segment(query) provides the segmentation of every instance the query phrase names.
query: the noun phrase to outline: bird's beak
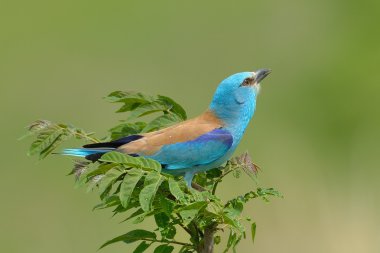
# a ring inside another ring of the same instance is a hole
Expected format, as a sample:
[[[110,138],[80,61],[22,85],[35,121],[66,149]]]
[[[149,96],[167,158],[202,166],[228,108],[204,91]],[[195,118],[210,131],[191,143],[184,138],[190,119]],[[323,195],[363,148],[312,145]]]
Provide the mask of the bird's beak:
[[[260,69],[256,71],[255,74],[254,78],[255,78],[254,80],[256,84],[260,83],[260,81],[261,81],[272,72],[271,71],[270,69]]]

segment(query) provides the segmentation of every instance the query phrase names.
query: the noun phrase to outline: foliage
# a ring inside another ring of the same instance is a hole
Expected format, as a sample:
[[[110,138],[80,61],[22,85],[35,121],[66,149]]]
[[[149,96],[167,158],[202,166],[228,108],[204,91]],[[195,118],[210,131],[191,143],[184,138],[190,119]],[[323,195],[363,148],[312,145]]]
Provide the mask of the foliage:
[[[179,245],[181,253],[198,252],[205,252],[204,247],[208,236],[213,237],[213,242],[219,244],[221,240],[218,233],[229,229],[229,236],[224,253],[235,249],[240,240],[247,236],[242,221],[252,221],[249,217],[242,216],[244,204],[253,199],[258,198],[268,201],[268,196],[281,196],[278,192],[271,188],[258,188],[224,203],[216,194],[217,187],[227,175],[231,173],[238,179],[242,171],[255,181],[259,169],[253,162],[247,153],[229,160],[225,166],[197,174],[194,180],[195,186],[203,191],[189,189],[182,177],[175,177],[165,172],[157,161],[141,157],[133,157],[117,152],[109,152],[102,156],[99,161],[92,163],[85,161],[75,161],[74,168],[71,173],[76,177],[76,186],[86,186],[89,192],[96,188],[101,201],[94,209],[112,208],[113,215],[123,215],[123,222],[141,223],[149,217],[153,217],[158,228],[151,232],[137,228],[104,243],[101,248],[117,242],[132,243],[139,241],[134,253],[143,252],[148,248],[156,246],[154,253],[171,253],[174,249],[173,245]],[[151,97],[135,92],[126,92],[116,91],[105,97],[108,101],[122,104],[117,113],[128,112],[127,120],[109,130],[109,136],[105,139],[116,139],[123,136],[156,130],[184,120],[187,118],[185,110],[173,100],[164,96]],[[30,125],[29,134],[36,134],[36,140],[32,143],[28,155],[38,155],[41,159],[52,153],[60,144],[72,137],[92,142],[99,142],[92,134],[66,124],[58,124],[44,120],[38,120]],[[189,234],[190,238],[189,242],[180,242],[175,239],[178,228],[183,229]],[[136,120],[145,115],[156,115],[149,123]],[[251,236],[253,241],[256,233],[256,223],[251,223]]]

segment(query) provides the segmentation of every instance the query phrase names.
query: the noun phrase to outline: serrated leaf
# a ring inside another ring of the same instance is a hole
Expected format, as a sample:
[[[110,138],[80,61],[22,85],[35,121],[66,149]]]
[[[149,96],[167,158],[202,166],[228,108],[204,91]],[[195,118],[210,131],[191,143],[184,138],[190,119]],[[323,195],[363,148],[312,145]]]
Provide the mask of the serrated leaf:
[[[98,167],[90,172],[86,173],[87,180],[88,179],[95,177],[95,176],[104,174],[108,172],[108,171],[118,165],[115,164],[100,164]]]
[[[138,229],[129,232],[123,235],[117,237],[108,241],[101,246],[100,249],[111,244],[122,241],[126,243],[130,243],[135,242],[139,240],[150,239],[155,240],[156,238],[156,234],[152,232],[140,229]]]
[[[50,128],[48,129],[43,131],[38,134],[37,139],[37,140],[32,143],[29,150],[28,155],[34,155],[38,154],[46,149],[57,141],[57,138],[63,134],[63,130],[54,128]]]
[[[141,253],[145,251],[151,244],[149,244],[144,241],[140,243],[133,252],[134,253]]]
[[[169,245],[163,244],[164,245],[159,245],[159,246],[155,248],[154,253],[171,253],[174,249],[174,247]]]
[[[123,174],[124,173],[116,168],[113,168],[109,170],[101,180],[99,184],[99,190],[100,194],[103,194],[107,189],[107,188],[111,187],[114,182],[115,182],[117,178]]]
[[[144,174],[142,170],[134,168],[132,168],[132,169],[128,171],[123,180],[121,184],[120,191],[119,195],[122,206],[126,208],[128,205],[132,194],[138,182]]]
[[[99,160],[99,161],[106,162],[122,164],[124,164],[128,165],[132,167],[141,167],[141,163],[139,159],[122,153],[114,151],[104,154]]]
[[[111,132],[111,139],[113,140],[121,138],[127,136],[131,135],[138,134],[144,129],[147,124],[145,122],[141,122],[129,123],[124,122],[108,130]]]
[[[152,97],[145,95],[139,92],[129,91],[114,91],[104,98],[108,101],[111,102],[123,102],[126,104],[143,103],[148,102],[153,100]]]
[[[139,216],[145,213],[144,212],[140,207],[139,209],[138,209],[134,212],[128,217],[121,222],[123,222],[127,221],[131,219]]]
[[[153,113],[162,111],[166,111],[171,108],[167,106],[167,105],[160,102],[155,101],[153,102],[147,103],[139,105],[136,109],[133,110],[127,119],[128,120],[130,120],[147,115]]]
[[[142,102],[132,102],[135,100],[130,100],[132,101],[129,101],[117,110],[116,113],[119,113],[131,111],[135,110],[138,106],[145,102],[146,101]]]
[[[99,160],[99,161],[106,162],[122,164],[124,164],[128,166],[136,168],[140,168],[148,170],[154,170],[158,172],[162,171],[161,170],[161,164],[154,160],[149,158],[139,157],[133,157],[119,152],[113,151],[114,152],[109,152],[103,155]]]
[[[142,209],[146,212],[150,210],[155,196],[158,189],[163,180],[163,176],[159,173],[154,171],[150,173],[145,177],[144,186],[144,187],[141,191],[139,197],[140,204]]]
[[[186,112],[183,107],[176,102],[172,99],[166,96],[158,95],[159,100],[160,100],[171,105],[171,107],[170,111],[171,111],[179,116],[182,120],[186,120],[187,118]]]
[[[251,224],[251,233],[252,241],[254,244],[256,232],[256,223],[255,222]]]
[[[149,170],[153,170],[159,172],[161,172],[161,164],[155,160],[148,158],[142,157],[138,157],[135,159],[138,159],[141,165],[141,168]]]
[[[153,120],[146,125],[142,132],[148,132],[160,129],[182,121],[182,119],[177,115],[173,113],[168,113],[170,114],[165,114],[158,117]]]
[[[111,195],[113,196],[106,197],[103,201],[102,203],[98,204],[92,208],[94,209],[92,210],[102,209],[114,206],[121,204],[120,203],[119,197],[116,195]]]
[[[170,193],[178,200],[181,202],[185,201],[185,196],[179,185],[177,181],[172,178],[168,178],[170,179],[168,180]]]

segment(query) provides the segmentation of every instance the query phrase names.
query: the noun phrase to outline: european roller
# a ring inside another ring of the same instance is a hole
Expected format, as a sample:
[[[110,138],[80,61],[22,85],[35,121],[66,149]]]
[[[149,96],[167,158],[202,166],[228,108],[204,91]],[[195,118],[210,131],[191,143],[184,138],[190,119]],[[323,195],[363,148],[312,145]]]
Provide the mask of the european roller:
[[[128,136],[110,142],[89,144],[77,149],[65,149],[62,154],[83,157],[94,162],[105,153],[112,151],[116,151],[130,155],[151,158],[161,163],[165,172],[176,175],[183,175],[187,184],[190,188],[195,173],[219,167],[229,159],[237,147],[255,111],[256,101],[260,88],[260,83],[271,71],[267,69],[261,69],[254,72],[244,72],[233,74],[222,81],[219,85],[207,110],[199,116],[157,131]]]

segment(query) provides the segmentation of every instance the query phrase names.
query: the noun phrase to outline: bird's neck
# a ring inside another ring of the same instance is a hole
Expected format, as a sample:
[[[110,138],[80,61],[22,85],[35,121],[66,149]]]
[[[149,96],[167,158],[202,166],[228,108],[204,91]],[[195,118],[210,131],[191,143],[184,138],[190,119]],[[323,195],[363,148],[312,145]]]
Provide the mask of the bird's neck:
[[[256,104],[256,99],[251,100],[247,101],[243,104],[239,104],[232,108],[230,107],[224,107],[224,106],[216,108],[209,108],[215,115],[218,118],[223,122],[224,128],[230,131],[233,136],[234,140],[234,145],[237,145],[240,141],[254,113]]]

